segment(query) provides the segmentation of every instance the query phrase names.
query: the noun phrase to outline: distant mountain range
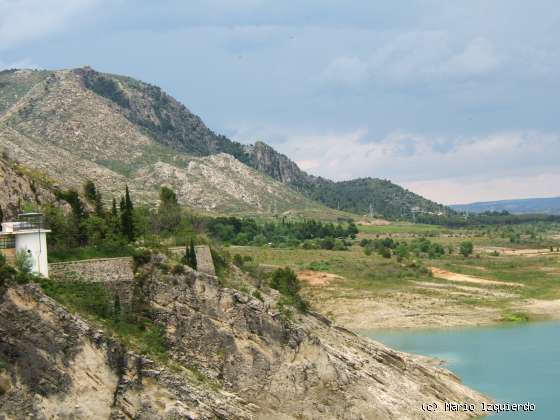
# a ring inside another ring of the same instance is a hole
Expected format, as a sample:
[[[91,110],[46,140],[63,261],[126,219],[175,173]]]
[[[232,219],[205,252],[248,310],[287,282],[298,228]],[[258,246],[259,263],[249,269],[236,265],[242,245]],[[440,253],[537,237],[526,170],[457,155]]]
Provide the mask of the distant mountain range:
[[[506,211],[512,214],[547,214],[560,215],[560,197],[556,197],[552,198],[536,198],[526,199],[506,200],[487,202],[482,202],[460,205],[452,205],[451,208],[458,211],[468,211],[474,213],[479,213],[496,211],[497,212]]]
[[[375,213],[388,217],[411,216],[413,207],[432,214],[444,211],[444,207],[404,189],[386,180],[368,178],[342,182],[335,182],[305,173],[291,160],[264,143],[244,145],[212,131],[183,105],[157,87],[128,77],[102,73],[86,68],[54,71],[8,70],[0,72],[0,146],[10,158],[33,170],[30,174],[36,184],[58,185],[62,188],[80,188],[87,179],[94,180],[107,199],[122,192],[127,183],[138,199],[150,203],[157,202],[159,187],[164,184],[175,189],[181,204],[210,211],[225,213],[251,212],[264,213],[314,209],[335,214],[338,209],[360,214],[368,212],[371,205]]]

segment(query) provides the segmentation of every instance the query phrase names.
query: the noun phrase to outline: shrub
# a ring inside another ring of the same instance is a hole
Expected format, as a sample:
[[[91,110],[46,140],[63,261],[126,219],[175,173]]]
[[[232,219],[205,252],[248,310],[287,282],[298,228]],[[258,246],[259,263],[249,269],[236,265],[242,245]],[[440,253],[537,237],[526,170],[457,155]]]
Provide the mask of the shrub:
[[[338,239],[336,239],[334,245],[333,250],[339,251],[343,251],[347,249],[345,244],[342,240]]]
[[[384,258],[390,259],[392,255],[390,249],[383,246],[384,247],[379,248],[378,253]]]
[[[17,270],[21,273],[27,274],[31,273],[32,267],[33,267],[33,263],[30,254],[24,250],[19,250],[16,254],[16,266]]]
[[[173,266],[171,271],[173,275],[174,274],[181,274],[185,273],[185,269],[183,264],[177,264]]]
[[[259,290],[254,290],[252,294],[253,297],[261,301],[264,301],[264,299],[262,295]]]
[[[294,306],[301,312],[306,312],[309,308],[308,303],[303,300],[299,294],[301,287],[301,285],[294,271],[288,267],[282,269],[278,269],[273,272],[271,278],[270,287],[279,291],[284,296],[279,303],[280,306],[288,304]]]
[[[136,251],[133,255],[133,270],[135,273],[138,269],[138,268],[150,262],[151,258],[151,250],[144,248],[136,250]]]
[[[465,241],[460,244],[460,252],[465,258],[469,256],[473,253],[474,249],[473,243],[469,241]]]
[[[244,264],[244,260],[240,254],[235,254],[233,258],[233,264],[240,268],[242,268]]]

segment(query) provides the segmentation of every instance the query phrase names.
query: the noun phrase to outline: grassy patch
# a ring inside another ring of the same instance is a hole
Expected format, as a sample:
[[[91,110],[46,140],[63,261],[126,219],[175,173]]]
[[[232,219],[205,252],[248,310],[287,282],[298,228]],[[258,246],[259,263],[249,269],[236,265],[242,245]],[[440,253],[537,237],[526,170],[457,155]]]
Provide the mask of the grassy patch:
[[[296,271],[306,270],[323,271],[335,274],[343,278],[332,283],[338,287],[343,287],[349,291],[353,290],[357,292],[364,291],[375,293],[390,289],[396,289],[408,286],[410,281],[429,275],[421,272],[422,265],[410,266],[398,263],[395,259],[388,260],[376,255],[366,256],[359,247],[353,247],[348,251],[306,250],[296,249],[279,249],[264,247],[232,247],[232,253],[237,253],[243,256],[251,256],[256,263],[266,267],[289,267]]]
[[[513,323],[524,323],[529,322],[530,318],[529,317],[526,313],[518,312],[513,313],[505,312],[506,313],[502,314],[501,320],[502,322]]]
[[[358,228],[361,233],[377,234],[420,234],[428,236],[438,235],[451,230],[437,226],[431,225],[405,223],[393,223],[386,225],[359,225]]]
[[[86,247],[64,248],[54,248],[49,249],[49,262],[59,262],[81,260],[100,258],[107,258],[133,256],[134,252],[134,248],[129,245],[118,244],[114,246],[94,246]]]
[[[525,287],[516,288],[515,292],[520,294],[524,298],[547,299],[560,299],[560,257],[525,257],[513,256],[509,257],[503,256],[499,257],[483,256],[479,258],[472,258],[452,257],[448,256],[444,259],[430,262],[434,265],[456,273],[469,275],[489,280],[518,283]]]
[[[78,281],[62,282],[44,279],[39,281],[46,294],[71,310],[101,325],[107,331],[116,337],[126,345],[142,353],[147,354],[160,361],[165,361],[167,357],[167,349],[165,343],[165,333],[163,329],[143,314],[124,312],[115,296],[101,284]]]

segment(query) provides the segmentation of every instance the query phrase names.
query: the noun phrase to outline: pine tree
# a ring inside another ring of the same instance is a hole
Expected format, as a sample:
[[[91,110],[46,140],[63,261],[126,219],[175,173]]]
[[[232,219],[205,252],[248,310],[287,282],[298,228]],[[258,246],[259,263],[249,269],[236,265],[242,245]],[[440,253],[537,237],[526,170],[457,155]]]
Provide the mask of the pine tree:
[[[118,216],[116,201],[116,200],[113,196],[112,201],[111,215],[115,218]]]
[[[124,198],[121,198],[121,230],[123,234],[128,240],[130,242],[134,241],[135,237],[134,229],[133,212],[133,204],[130,195],[129,190],[127,185]]]
[[[130,195],[128,185],[126,185],[125,190],[125,200],[126,208],[130,211],[132,212],[133,208],[133,204]]]
[[[194,241],[191,237],[190,244],[186,246],[185,261],[187,265],[195,270],[197,269],[196,251],[195,250]]]
[[[183,263],[189,265],[190,257],[190,247],[188,243],[185,248],[185,254],[182,259]]]
[[[70,206],[72,210],[73,228],[75,238],[78,242],[79,245],[85,245],[88,239],[86,230],[83,222],[87,218],[87,214],[84,206],[77,191],[75,190],[70,190],[62,194],[62,197]]]
[[[93,181],[89,180],[87,181],[86,181],[83,188],[84,190],[84,195],[86,199],[90,204],[95,202],[97,194],[96,186],[95,185]]]

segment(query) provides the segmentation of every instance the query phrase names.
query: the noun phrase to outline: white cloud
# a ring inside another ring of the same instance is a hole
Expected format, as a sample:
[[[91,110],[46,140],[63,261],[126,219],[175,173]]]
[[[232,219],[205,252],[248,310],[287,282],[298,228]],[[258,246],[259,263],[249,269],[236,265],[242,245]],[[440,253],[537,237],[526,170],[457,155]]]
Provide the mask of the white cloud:
[[[490,74],[499,68],[504,60],[491,41],[481,36],[477,36],[464,40],[455,40],[449,32],[441,31],[417,31],[403,33],[387,40],[369,54],[363,57],[347,57],[343,56],[334,58],[323,71],[322,79],[329,82],[356,83],[370,79],[379,83],[405,84],[419,82],[468,77],[475,77]]]
[[[367,64],[358,58],[354,57],[338,57],[329,64],[322,74],[321,80],[348,83],[355,83],[364,81],[368,76],[369,69]]]
[[[412,133],[396,131],[379,140],[370,140],[367,129],[357,129],[349,132],[302,135],[285,134],[282,142],[275,143],[275,147],[301,164],[302,168],[314,174],[337,180],[343,180],[370,176],[390,179],[428,197],[444,203],[454,203],[481,200],[500,199],[539,195],[560,195],[560,168],[557,164],[557,159],[560,154],[560,134],[528,131],[514,132],[499,132],[483,136],[444,138],[433,138]]]
[[[13,47],[20,43],[41,37],[63,29],[64,25],[68,23],[69,19],[86,10],[91,6],[99,2],[98,0],[74,0],[70,1],[62,0],[0,0],[0,50]]]
[[[402,183],[405,187],[421,195],[436,201],[448,204],[463,204],[480,201],[490,201],[510,199],[550,197],[560,196],[560,191],[557,186],[560,185],[560,172],[554,172],[527,176],[509,176],[497,178],[493,177],[480,177],[476,179],[462,178],[408,182]]]
[[[0,60],[0,70],[9,69],[20,69],[24,68],[28,69],[32,68],[35,69],[39,68],[39,67],[33,64],[31,60],[27,59],[21,59],[23,60],[11,61],[7,62]]]
[[[296,161],[296,163],[302,170],[307,171],[311,171],[316,169],[320,167],[321,166],[321,162],[319,160],[315,159],[310,159],[308,160],[302,160]]]
[[[471,75],[486,74],[496,70],[503,60],[499,55],[493,45],[486,39],[481,36],[470,41],[463,51],[449,58],[446,63],[442,65],[443,71],[452,74],[458,74]]]

